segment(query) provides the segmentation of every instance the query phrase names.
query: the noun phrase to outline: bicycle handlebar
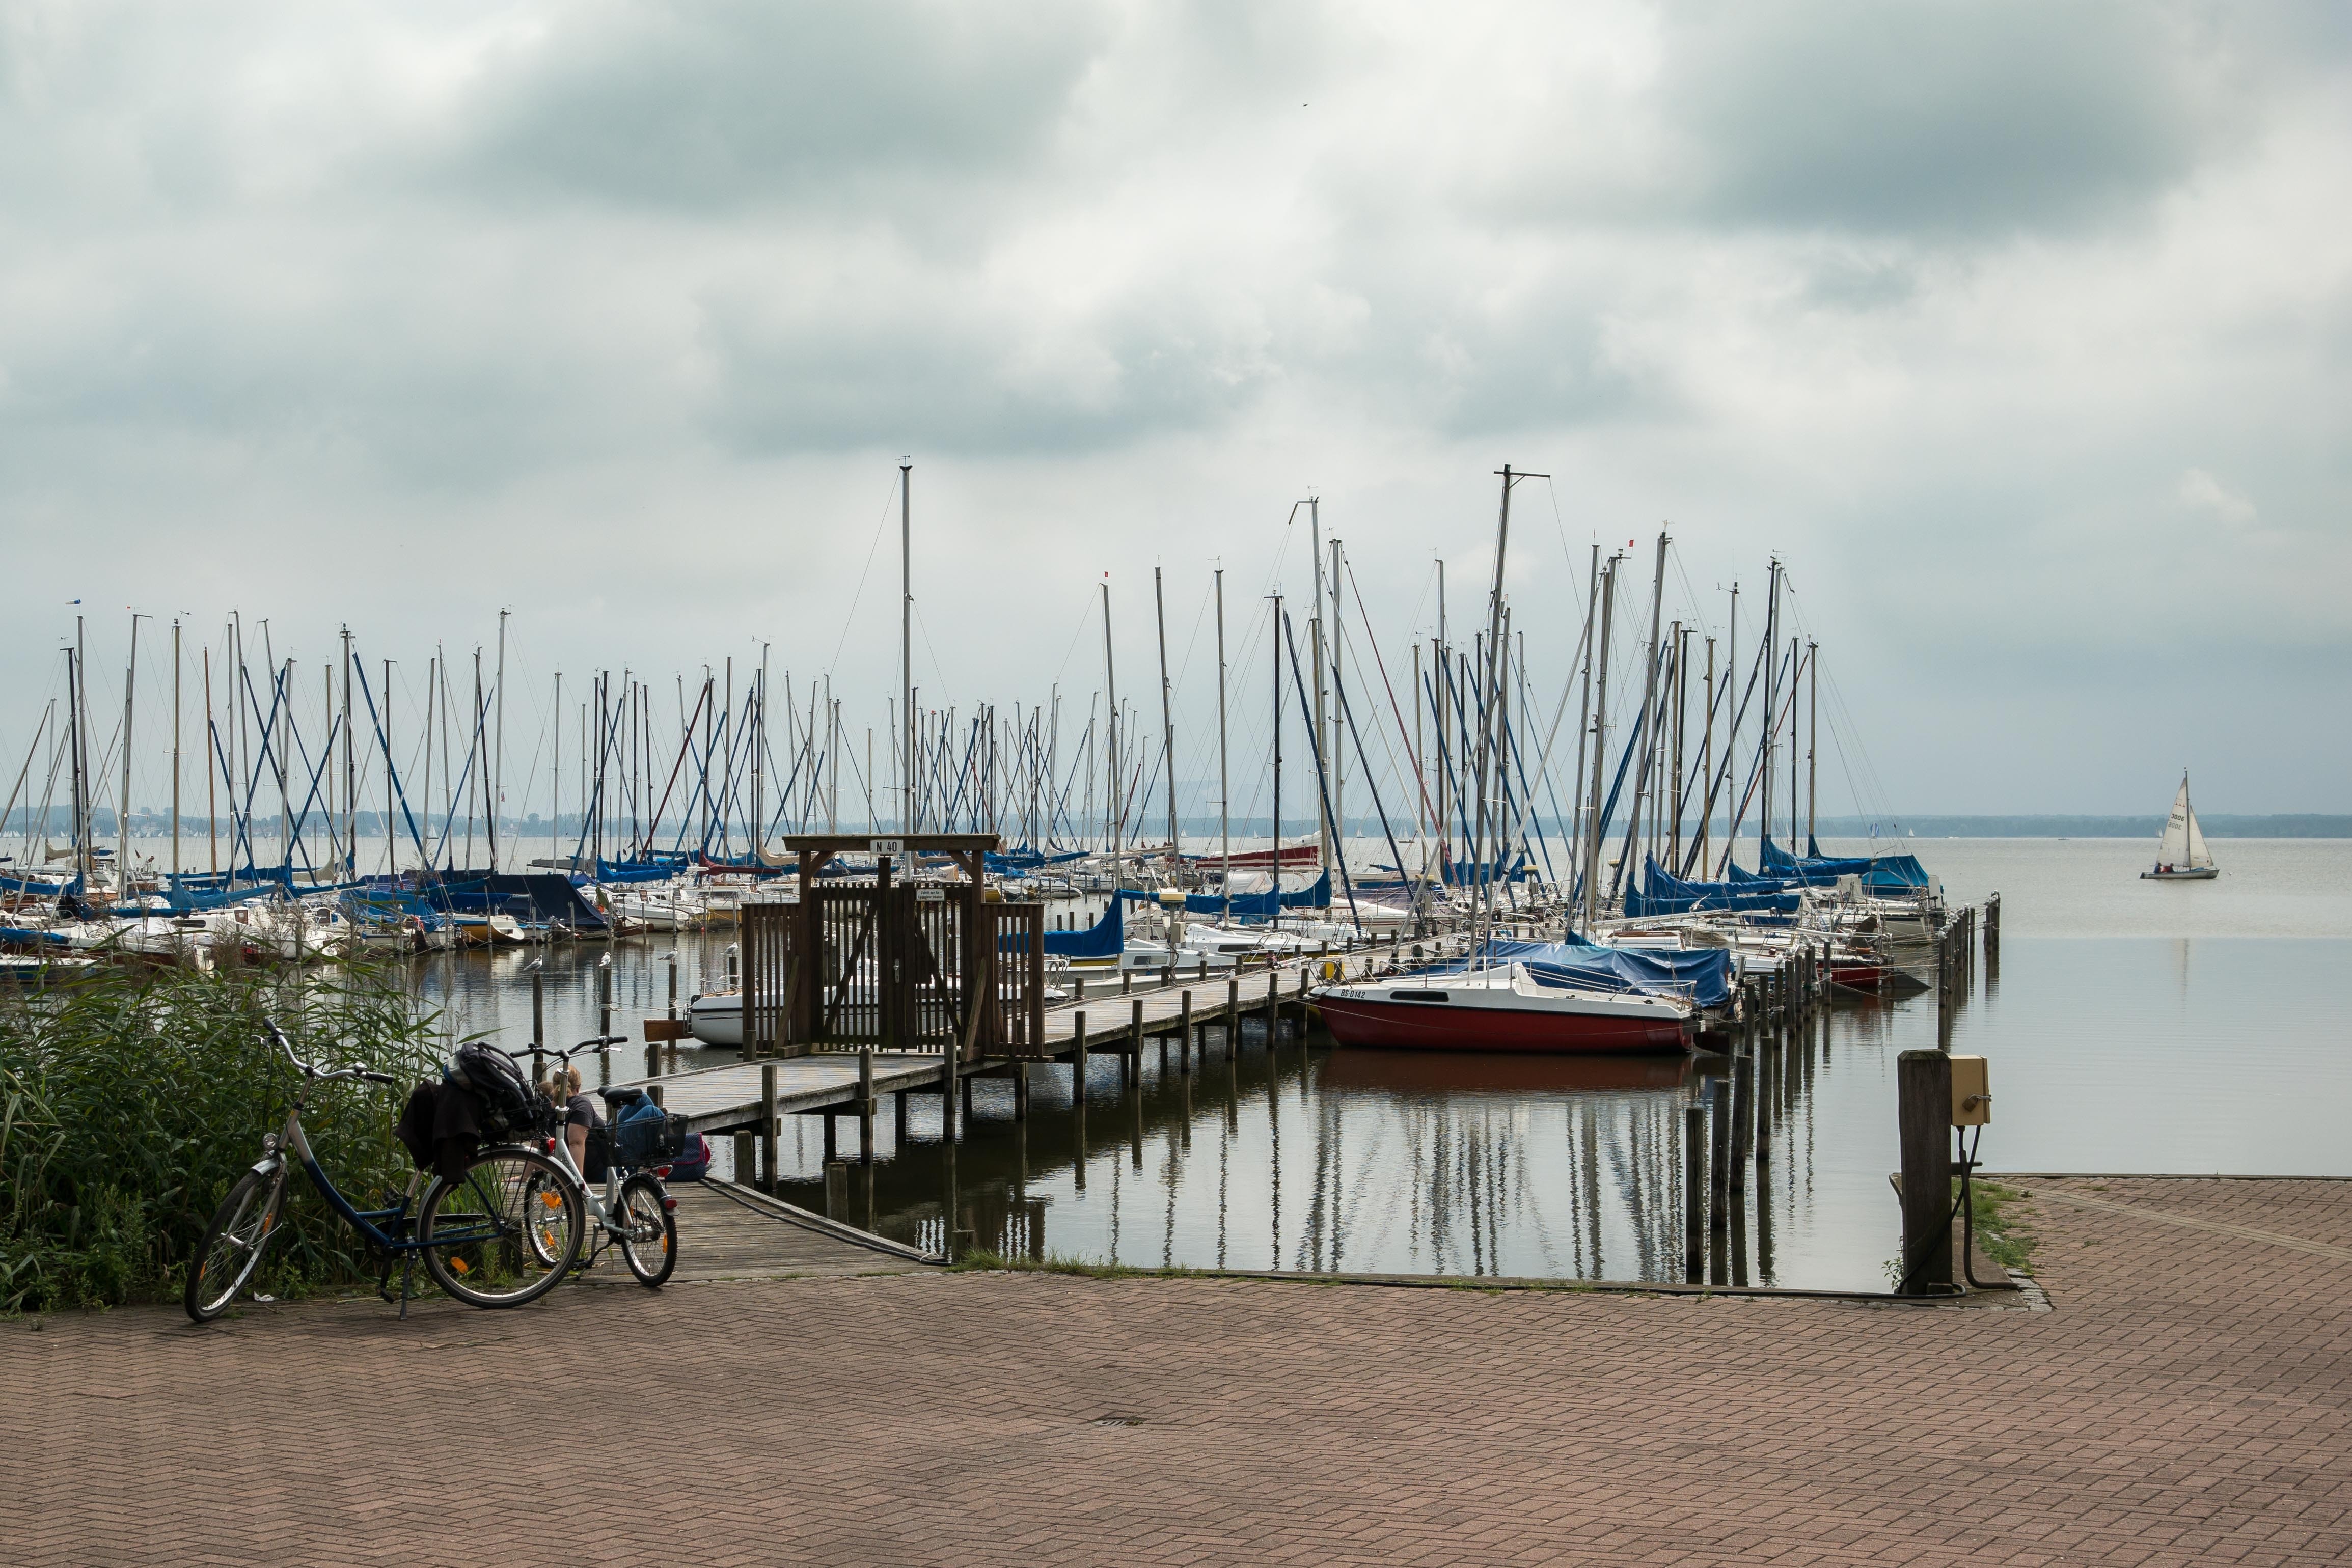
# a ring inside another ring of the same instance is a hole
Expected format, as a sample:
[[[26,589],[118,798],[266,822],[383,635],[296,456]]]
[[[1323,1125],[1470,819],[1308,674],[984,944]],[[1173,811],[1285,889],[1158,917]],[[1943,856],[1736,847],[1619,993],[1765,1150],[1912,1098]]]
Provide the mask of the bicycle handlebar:
[[[330,1082],[357,1079],[385,1086],[396,1086],[398,1081],[392,1075],[357,1067],[349,1066],[330,1070],[322,1069],[299,1058],[284,1032],[273,1019],[264,1018],[263,1024],[269,1036],[305,1079],[319,1082]]]
[[[568,1062],[572,1057],[582,1051],[614,1044],[628,1043],[628,1036],[600,1036],[583,1040],[569,1048],[558,1048],[543,1045],[530,1047],[530,1053],[544,1056],[562,1062]]]

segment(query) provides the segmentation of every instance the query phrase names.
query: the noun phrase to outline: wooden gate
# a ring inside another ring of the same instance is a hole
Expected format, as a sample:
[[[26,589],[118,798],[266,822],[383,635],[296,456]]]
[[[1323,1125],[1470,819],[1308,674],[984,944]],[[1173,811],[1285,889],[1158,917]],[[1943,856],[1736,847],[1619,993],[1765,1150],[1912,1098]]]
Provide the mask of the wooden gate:
[[[742,909],[743,1037],[746,1055],[786,1055],[866,1049],[937,1053],[954,1047],[966,1060],[1013,1051],[1038,1052],[1043,1047],[1043,905],[988,903],[979,878],[983,843],[977,835],[900,840],[908,851],[944,848],[967,863],[968,881],[946,883],[910,883],[893,876],[894,851],[872,877],[818,883],[815,870],[842,849],[866,847],[862,841],[787,839],[787,846],[803,851],[799,897],[748,901]]]

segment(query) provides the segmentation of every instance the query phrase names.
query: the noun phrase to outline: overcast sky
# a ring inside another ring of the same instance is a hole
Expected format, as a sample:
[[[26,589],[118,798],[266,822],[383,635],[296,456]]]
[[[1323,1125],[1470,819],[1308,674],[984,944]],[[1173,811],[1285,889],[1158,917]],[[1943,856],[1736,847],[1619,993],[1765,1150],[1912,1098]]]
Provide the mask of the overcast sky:
[[[1186,776],[1201,774],[1215,681],[1204,595],[1224,564],[1239,722],[1265,727],[1265,592],[1307,590],[1302,496],[1345,540],[1392,676],[1434,622],[1433,559],[1446,559],[1455,629],[1481,619],[1502,464],[1549,473],[1517,492],[1507,580],[1538,689],[1556,694],[1578,637],[1588,549],[1640,541],[1620,607],[1645,618],[1652,538],[1675,534],[1664,610],[1722,633],[1735,579],[1749,648],[1769,556],[1780,553],[1853,730],[1824,770],[1823,810],[1848,810],[1866,760],[1897,811],[2160,811],[2184,763],[2207,812],[2352,811],[2352,15],[2340,6],[1958,4],[1503,5],[739,3],[74,4],[0,5],[0,528],[10,612],[0,629],[0,728],[12,780],[83,601],[98,690],[118,704],[128,606],[212,638],[232,607],[314,667],[343,623],[414,692],[436,641],[465,660],[512,608],[518,692],[624,666],[665,681],[771,643],[777,683],[830,670],[853,728],[877,723],[896,676],[896,463],[911,455],[925,700],[1087,703],[1102,684],[1097,585],[1110,573],[1122,693],[1155,705],[1150,570],[1165,569]]]

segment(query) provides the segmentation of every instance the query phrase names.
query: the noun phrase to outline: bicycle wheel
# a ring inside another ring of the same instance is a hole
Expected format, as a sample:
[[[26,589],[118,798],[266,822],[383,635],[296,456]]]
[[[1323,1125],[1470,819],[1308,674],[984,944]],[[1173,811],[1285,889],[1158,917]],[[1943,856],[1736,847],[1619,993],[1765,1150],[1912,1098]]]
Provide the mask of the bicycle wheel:
[[[625,1261],[636,1281],[649,1288],[658,1288],[670,1277],[677,1262],[677,1232],[675,1217],[667,1205],[665,1193],[656,1179],[640,1175],[625,1183],[619,1197],[619,1217],[625,1231],[621,1245]]]
[[[521,1209],[533,1221],[525,1228],[525,1239],[536,1263],[542,1268],[556,1269],[562,1253],[563,1228],[562,1201],[549,1201],[548,1193],[561,1193],[571,1183],[549,1172],[533,1171],[526,1179]]]
[[[192,1320],[200,1323],[214,1320],[226,1311],[257,1270],[274,1224],[284,1174],[248,1171],[234,1184],[215,1215],[191,1267],[184,1291],[183,1306]]]
[[[561,1281],[582,1246],[585,1228],[583,1203],[552,1161],[538,1152],[511,1145],[484,1150],[457,1182],[436,1182],[425,1196],[417,1232],[428,1274],[453,1298],[481,1308],[512,1307],[533,1301]]]

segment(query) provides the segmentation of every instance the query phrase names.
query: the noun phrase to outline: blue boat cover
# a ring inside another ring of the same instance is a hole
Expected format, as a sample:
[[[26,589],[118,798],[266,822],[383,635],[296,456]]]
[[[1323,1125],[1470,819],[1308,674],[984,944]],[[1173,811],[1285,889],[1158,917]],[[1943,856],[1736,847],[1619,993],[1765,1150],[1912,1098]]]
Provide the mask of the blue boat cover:
[[[1078,959],[1117,958],[1124,948],[1123,909],[1121,902],[1114,899],[1094,926],[1083,930],[1043,933],[1043,949],[1045,955]],[[1001,939],[1001,950],[1018,951],[1024,946],[1019,934],[1009,934]]]
[[[1312,883],[1302,889],[1280,892],[1278,898],[1273,887],[1258,894],[1192,894],[1185,896],[1185,912],[1233,918],[1275,918],[1282,909],[1330,907],[1330,875],[1328,869]],[[1118,892],[1118,900],[1158,904],[1158,894],[1148,890],[1123,889]]]
[[[1832,885],[1843,875],[1856,875],[1864,886],[1878,889],[1923,890],[1928,886],[1928,876],[1915,856],[1907,853],[1859,857],[1792,856],[1767,837],[1763,838],[1759,866],[1764,874],[1812,885]]]
[[[1706,910],[1790,914],[1800,905],[1801,894],[1780,891],[1781,883],[1740,878],[1720,882],[1690,881],[1672,876],[1650,858],[1645,861],[1643,885],[1627,889],[1624,912],[1630,918],[1646,918]]]
[[[1540,982],[1602,990],[1685,997],[1706,1009],[1727,1004],[1732,993],[1732,958],[1727,949],[1658,950],[1616,948],[1581,942],[1558,943],[1489,939],[1480,950],[1479,967],[1513,962],[1526,965],[1531,977]],[[1474,967],[1466,958],[1432,968],[1431,973],[1460,973]]]

